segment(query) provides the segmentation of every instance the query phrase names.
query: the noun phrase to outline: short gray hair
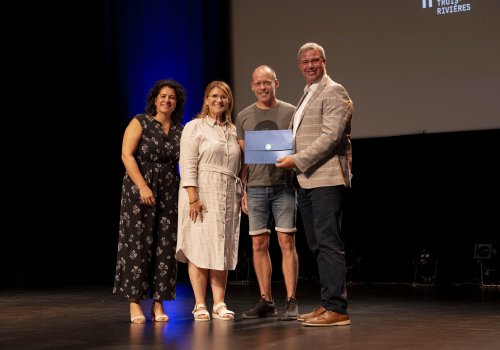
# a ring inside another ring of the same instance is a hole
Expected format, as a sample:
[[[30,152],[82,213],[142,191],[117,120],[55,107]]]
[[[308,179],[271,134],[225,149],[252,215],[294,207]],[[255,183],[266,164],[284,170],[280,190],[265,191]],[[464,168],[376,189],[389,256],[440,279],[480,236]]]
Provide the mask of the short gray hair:
[[[298,52],[298,63],[300,63],[300,56],[302,52],[308,50],[312,49],[316,50],[320,53],[320,57],[324,60],[326,60],[326,57],[324,48],[320,45],[316,43],[312,42],[310,42],[301,46]]]

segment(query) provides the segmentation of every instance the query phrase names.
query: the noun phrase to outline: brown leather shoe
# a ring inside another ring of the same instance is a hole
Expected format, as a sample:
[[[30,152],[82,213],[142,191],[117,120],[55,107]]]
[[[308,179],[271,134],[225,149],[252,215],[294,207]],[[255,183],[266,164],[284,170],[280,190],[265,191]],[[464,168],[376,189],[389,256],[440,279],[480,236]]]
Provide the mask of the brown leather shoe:
[[[322,306],[316,306],[311,312],[303,314],[299,314],[297,318],[298,322],[302,322],[308,319],[316,317],[323,313],[327,309]]]
[[[327,310],[320,314],[319,316],[307,319],[303,323],[304,326],[335,326],[350,325],[349,315],[345,314],[341,314],[328,310]]]

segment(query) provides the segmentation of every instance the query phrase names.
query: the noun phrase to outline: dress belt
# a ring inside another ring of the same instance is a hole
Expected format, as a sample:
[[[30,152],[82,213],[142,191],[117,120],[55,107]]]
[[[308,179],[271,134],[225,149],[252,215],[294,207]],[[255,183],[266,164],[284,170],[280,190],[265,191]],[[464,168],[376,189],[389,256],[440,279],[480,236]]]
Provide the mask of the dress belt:
[[[235,191],[241,196],[243,192],[241,180],[236,174],[230,170],[226,168],[221,167],[207,164],[199,164],[197,169],[203,170],[221,173],[226,175],[235,179]]]

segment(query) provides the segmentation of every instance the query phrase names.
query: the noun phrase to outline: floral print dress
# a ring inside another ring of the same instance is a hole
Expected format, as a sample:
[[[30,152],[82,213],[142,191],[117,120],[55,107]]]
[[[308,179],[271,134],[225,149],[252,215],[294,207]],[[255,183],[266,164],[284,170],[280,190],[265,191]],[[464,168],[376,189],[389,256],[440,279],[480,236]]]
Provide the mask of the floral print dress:
[[[180,140],[183,128],[182,124],[172,124],[168,134],[164,133],[161,123],[148,114],[140,114],[134,117],[140,122],[142,129],[142,136],[136,154],[136,159],[141,172],[156,198],[156,206],[151,207],[140,204],[139,189],[125,172],[122,187],[118,248],[116,270],[113,293],[121,293],[124,297],[138,299],[153,298],[157,300],[173,300],[176,296],[177,264],[175,257],[177,237],[178,199],[179,181],[178,165],[180,148]]]

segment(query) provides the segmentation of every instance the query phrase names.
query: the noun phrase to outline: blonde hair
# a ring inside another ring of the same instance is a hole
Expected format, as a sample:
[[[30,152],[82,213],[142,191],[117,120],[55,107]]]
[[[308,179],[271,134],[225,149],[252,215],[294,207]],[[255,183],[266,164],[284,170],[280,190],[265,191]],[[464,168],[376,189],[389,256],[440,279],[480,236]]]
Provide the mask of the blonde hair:
[[[209,110],[207,105],[205,104],[205,100],[209,97],[210,91],[215,88],[218,88],[224,91],[224,92],[228,97],[228,105],[226,110],[224,114],[224,122],[229,122],[227,123],[232,124],[232,115],[231,115],[233,108],[233,95],[231,89],[229,85],[223,81],[217,81],[217,80],[209,83],[205,89],[203,103],[201,111],[194,118],[202,118],[208,115]]]

